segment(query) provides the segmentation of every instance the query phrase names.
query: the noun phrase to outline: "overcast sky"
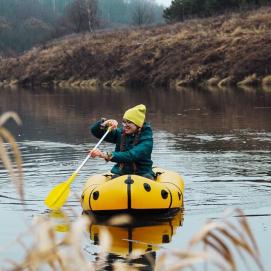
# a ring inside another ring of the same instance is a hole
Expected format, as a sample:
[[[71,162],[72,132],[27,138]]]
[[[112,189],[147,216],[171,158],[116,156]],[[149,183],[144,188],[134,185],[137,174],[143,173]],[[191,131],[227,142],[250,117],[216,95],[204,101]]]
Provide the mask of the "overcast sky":
[[[156,0],[156,2],[165,6],[169,6],[171,2],[171,0]]]

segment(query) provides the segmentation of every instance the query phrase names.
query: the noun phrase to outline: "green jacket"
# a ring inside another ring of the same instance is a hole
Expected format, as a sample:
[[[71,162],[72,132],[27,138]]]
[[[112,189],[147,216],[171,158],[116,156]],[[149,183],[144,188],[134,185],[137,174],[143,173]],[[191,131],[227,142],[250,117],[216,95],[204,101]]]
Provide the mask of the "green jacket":
[[[112,158],[111,161],[116,163],[111,171],[114,174],[122,175],[129,174],[146,175],[150,175],[154,176],[152,169],[152,163],[151,156],[153,145],[153,139],[152,130],[150,124],[144,123],[139,136],[135,145],[134,144],[136,135],[134,134],[125,135],[125,138],[122,137],[123,128],[118,128],[112,131],[105,137],[105,141],[117,144],[116,145],[115,150],[112,154]],[[104,135],[105,129],[101,125],[102,121],[99,121],[91,126],[91,132],[95,137],[100,138]],[[121,151],[121,140],[126,141],[123,144],[125,147],[124,151]]]

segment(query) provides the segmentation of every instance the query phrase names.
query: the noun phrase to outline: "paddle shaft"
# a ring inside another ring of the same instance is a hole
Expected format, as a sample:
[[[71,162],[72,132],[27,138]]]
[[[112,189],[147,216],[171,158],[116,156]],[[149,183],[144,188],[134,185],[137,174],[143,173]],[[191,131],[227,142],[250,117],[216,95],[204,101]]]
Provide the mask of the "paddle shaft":
[[[62,183],[58,185],[50,192],[45,200],[45,204],[51,209],[57,210],[61,208],[65,203],[69,195],[71,182],[72,183],[73,182],[77,175],[80,170],[91,156],[91,151],[88,155],[76,170],[67,181]],[[98,147],[107,135],[111,130],[110,126],[108,129],[99,141],[92,150],[92,151],[98,148]]]
[[[88,160],[91,156],[89,153],[88,155],[76,170],[76,171],[73,173],[77,175],[78,173]],[[107,135],[111,130],[111,128],[108,128],[108,130],[106,132],[95,146],[92,150],[93,151],[98,148],[98,147]]]

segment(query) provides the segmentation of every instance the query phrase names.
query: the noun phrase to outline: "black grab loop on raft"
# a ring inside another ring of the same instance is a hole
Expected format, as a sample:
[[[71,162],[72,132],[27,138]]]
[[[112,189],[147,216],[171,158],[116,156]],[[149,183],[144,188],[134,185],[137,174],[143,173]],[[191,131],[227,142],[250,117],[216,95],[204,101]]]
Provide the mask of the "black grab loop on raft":
[[[99,198],[99,192],[97,191],[96,190],[93,194],[93,199],[96,200]]]
[[[164,244],[165,243],[169,243],[170,241],[169,235],[168,234],[164,234],[162,237],[162,243]]]
[[[181,199],[181,195],[179,191],[178,193],[178,195],[179,201]]]
[[[167,199],[168,195],[168,192],[165,190],[161,190],[161,195],[163,199]]]
[[[144,188],[147,192],[151,191],[151,187],[148,183],[144,183]]]

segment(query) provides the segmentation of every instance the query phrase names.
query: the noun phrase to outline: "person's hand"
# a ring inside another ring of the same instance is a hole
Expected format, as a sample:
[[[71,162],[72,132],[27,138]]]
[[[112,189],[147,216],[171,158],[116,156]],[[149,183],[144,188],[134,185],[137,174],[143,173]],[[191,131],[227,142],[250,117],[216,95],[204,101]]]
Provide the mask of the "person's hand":
[[[111,127],[111,129],[116,129],[118,125],[118,122],[117,121],[113,119],[111,119],[104,121],[102,124],[102,126],[107,127]]]
[[[107,162],[111,160],[112,156],[112,154],[110,153],[105,153],[99,150],[100,149],[94,149],[96,150],[91,150],[89,153],[89,155],[93,158],[98,157],[103,158],[106,162],[107,160]]]
[[[105,154],[101,151],[98,149],[94,149],[96,150],[91,150],[89,153],[89,155],[93,158],[98,157],[105,158]]]

